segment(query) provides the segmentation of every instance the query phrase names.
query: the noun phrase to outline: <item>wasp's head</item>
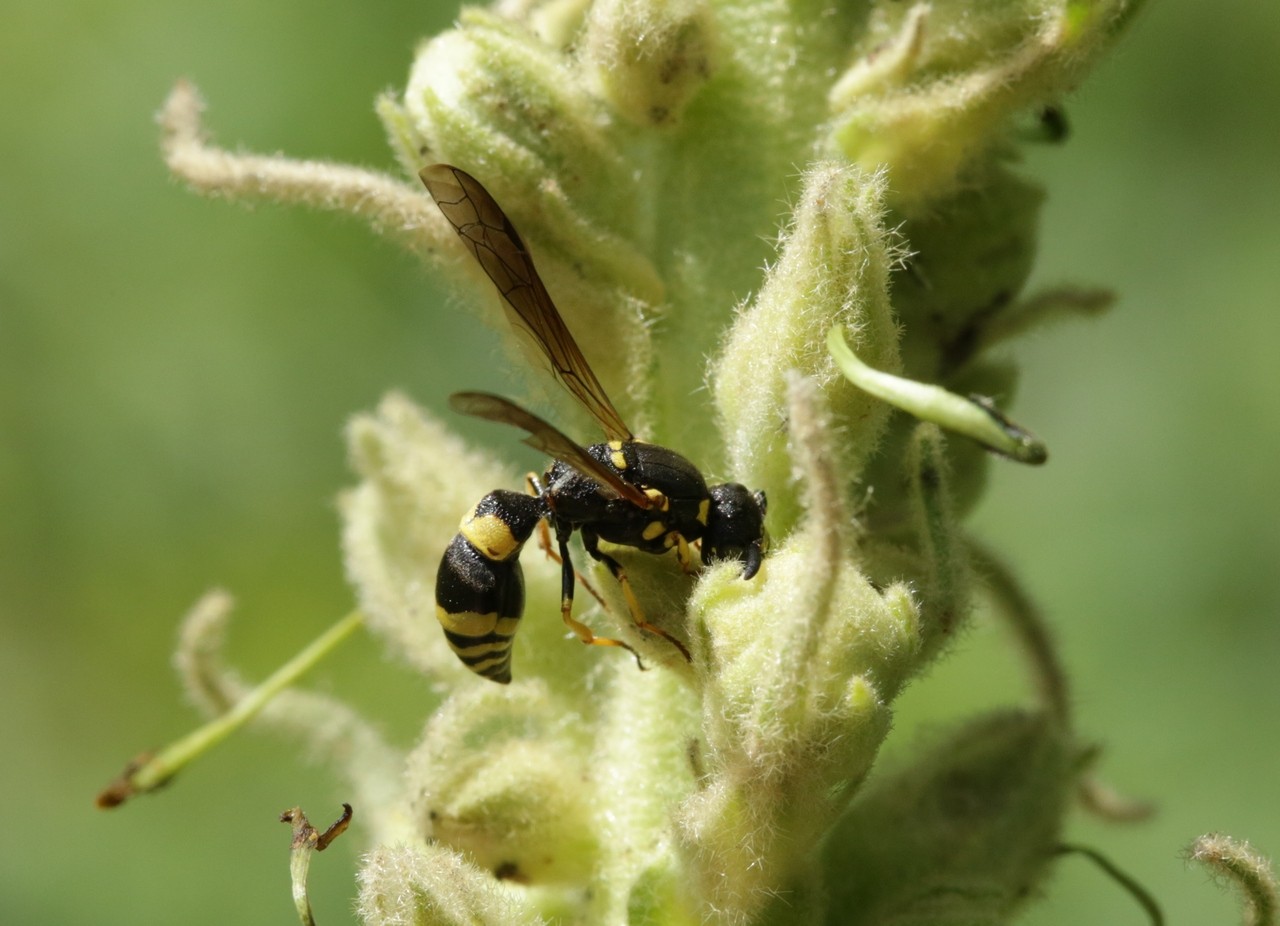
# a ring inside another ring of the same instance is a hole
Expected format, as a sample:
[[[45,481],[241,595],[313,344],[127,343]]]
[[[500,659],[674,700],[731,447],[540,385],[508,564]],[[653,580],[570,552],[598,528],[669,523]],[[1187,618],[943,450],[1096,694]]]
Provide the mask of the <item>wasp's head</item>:
[[[708,514],[707,528],[703,536],[702,553],[706,561],[737,559],[743,563],[743,579],[751,579],[759,569],[764,553],[768,547],[768,537],[764,524],[767,505],[764,491],[751,492],[741,484],[729,483],[710,487],[711,502]]]

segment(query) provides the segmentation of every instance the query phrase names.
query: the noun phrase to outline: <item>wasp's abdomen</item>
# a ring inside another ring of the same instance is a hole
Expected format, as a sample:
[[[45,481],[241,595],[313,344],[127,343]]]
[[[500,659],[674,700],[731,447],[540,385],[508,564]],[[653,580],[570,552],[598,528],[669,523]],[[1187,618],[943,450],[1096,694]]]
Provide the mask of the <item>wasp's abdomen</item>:
[[[462,662],[479,675],[504,684],[510,682],[511,645],[523,611],[524,587],[518,555],[543,513],[542,500],[501,489],[486,496],[463,520],[459,531],[446,549],[436,578],[436,611],[448,644]]]

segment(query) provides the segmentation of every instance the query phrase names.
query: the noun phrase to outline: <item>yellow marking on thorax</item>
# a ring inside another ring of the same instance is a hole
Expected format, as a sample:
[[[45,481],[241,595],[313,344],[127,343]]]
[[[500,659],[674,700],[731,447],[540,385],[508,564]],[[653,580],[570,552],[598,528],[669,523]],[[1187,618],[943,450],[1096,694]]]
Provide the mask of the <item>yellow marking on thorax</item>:
[[[643,539],[647,541],[653,540],[660,536],[666,531],[665,523],[655,520],[650,522],[644,529],[642,533]]]
[[[615,469],[621,472],[627,469],[627,462],[624,454],[621,448],[621,442],[613,441],[608,444],[611,451],[610,460]]]
[[[497,561],[506,560],[518,552],[521,546],[512,535],[510,528],[501,518],[495,515],[476,516],[474,510],[460,524],[459,532],[475,547],[488,558]]]
[[[705,527],[708,523],[710,499],[707,498],[700,501],[696,517],[697,521]]]
[[[653,506],[662,511],[669,511],[669,499],[659,489],[648,487],[643,490],[645,495],[653,502]]]

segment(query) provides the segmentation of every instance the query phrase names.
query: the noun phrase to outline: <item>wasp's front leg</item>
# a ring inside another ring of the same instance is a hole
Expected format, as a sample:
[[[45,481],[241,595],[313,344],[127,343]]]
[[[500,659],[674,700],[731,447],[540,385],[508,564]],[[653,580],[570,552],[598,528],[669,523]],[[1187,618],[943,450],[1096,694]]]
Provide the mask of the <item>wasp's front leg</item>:
[[[585,550],[595,559],[605,565],[621,587],[632,618],[637,627],[663,637],[679,650],[687,662],[692,662],[690,653],[680,641],[661,628],[648,622],[644,616],[643,610],[634,592],[624,569],[618,561],[599,549],[599,537],[592,531],[583,527],[581,534]],[[686,556],[688,552],[686,544],[685,550]]]

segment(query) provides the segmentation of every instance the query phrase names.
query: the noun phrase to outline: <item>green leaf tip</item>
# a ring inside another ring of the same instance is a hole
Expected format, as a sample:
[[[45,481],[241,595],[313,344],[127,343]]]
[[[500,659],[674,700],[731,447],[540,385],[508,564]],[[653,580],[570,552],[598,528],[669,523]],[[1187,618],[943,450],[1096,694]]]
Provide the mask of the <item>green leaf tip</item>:
[[[876,370],[861,361],[847,345],[841,326],[835,325],[828,330],[827,346],[842,373],[855,385],[891,405],[914,416],[975,440],[991,451],[1016,461],[1033,465],[1043,464],[1048,458],[1047,448],[1042,442],[1003,415],[989,399],[975,396],[963,397],[935,385],[922,383]]]

